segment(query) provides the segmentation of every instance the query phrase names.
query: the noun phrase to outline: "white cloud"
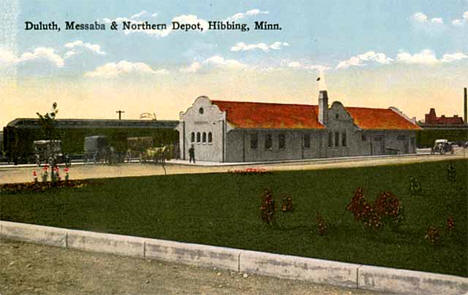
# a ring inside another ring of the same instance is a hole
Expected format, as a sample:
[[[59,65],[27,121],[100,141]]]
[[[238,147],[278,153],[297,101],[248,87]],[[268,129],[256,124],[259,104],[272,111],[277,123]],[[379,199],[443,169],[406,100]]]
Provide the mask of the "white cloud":
[[[348,68],[352,66],[364,66],[366,65],[370,62],[375,62],[381,64],[387,64],[392,63],[393,59],[388,57],[383,53],[377,53],[373,51],[368,51],[366,53],[351,57],[350,59],[343,61],[339,62],[339,63],[336,67],[336,69],[344,69]]]
[[[442,18],[438,17],[437,18],[433,18],[431,19],[431,23],[438,24],[442,24],[444,23]]]
[[[154,70],[146,64],[141,62],[136,62],[134,63],[123,60],[117,63],[111,62],[97,68],[93,71],[85,73],[85,77],[113,78],[121,76],[132,75],[147,75],[162,74],[166,74],[169,72],[164,69]]]
[[[212,68],[226,69],[231,70],[242,70],[250,68],[254,68],[247,65],[237,60],[233,59],[225,59],[223,56],[216,55],[206,59],[202,61],[195,61],[191,64],[189,66],[185,67],[179,69],[180,72],[189,73],[193,73]]]
[[[0,49],[0,63],[8,66],[30,61],[39,60],[46,60],[58,67],[64,67],[64,60],[61,56],[57,54],[53,48],[43,47],[37,47],[31,52],[26,52],[18,56],[12,52],[8,50],[4,49]]]
[[[468,58],[468,55],[465,54],[460,52],[456,52],[458,53],[448,54],[444,54],[441,59],[441,62],[448,63],[464,59]]]
[[[420,12],[415,12],[417,13],[413,14],[412,18],[416,21],[422,23],[423,23],[427,22],[428,18],[424,13]]]
[[[278,41],[268,45],[264,43],[251,44],[247,44],[243,42],[239,42],[231,48],[231,51],[237,52],[238,51],[248,51],[257,49],[262,50],[266,52],[270,51],[271,49],[275,50],[279,50],[283,47],[286,47],[290,45],[286,42],[280,42]]]
[[[99,55],[103,55],[107,54],[103,51],[102,51],[100,46],[101,45],[84,42],[80,40],[75,40],[77,41],[66,43],[64,46],[69,49],[79,48],[83,48],[88,50]],[[68,52],[67,52],[65,56],[65,58],[67,58],[67,54],[69,55],[68,57],[77,53],[76,50],[72,50]],[[72,52],[74,53],[70,55],[69,53],[73,53]]]
[[[429,19],[427,15],[421,12],[417,12],[412,15],[412,19],[416,22],[419,23],[428,24],[441,25],[445,23],[441,17],[434,17],[430,19]]]
[[[226,19],[228,21],[237,21],[248,16],[253,16],[263,14],[269,14],[269,11],[262,11],[258,9],[251,9],[253,10],[249,10],[243,13],[237,13]]]
[[[455,19],[451,22],[453,26],[461,27],[462,26],[465,24],[468,24],[468,11],[465,11],[463,14],[461,19]]]
[[[240,69],[247,68],[247,65],[233,59],[224,59],[223,57],[219,56],[213,56],[203,61],[204,66],[205,65],[210,65],[218,67],[222,67],[232,69]]]
[[[146,10],[143,10],[139,12],[140,13],[135,14],[130,17],[132,19],[139,18],[144,15],[148,13],[147,12]]]
[[[72,56],[76,55],[77,53],[77,52],[73,50],[71,50],[67,51],[64,55],[65,60],[66,59],[71,57]]]
[[[457,26],[461,26],[463,25],[463,21],[460,19],[456,19],[452,21],[452,25]]]
[[[198,71],[201,67],[202,65],[198,62],[193,62],[190,66],[183,68],[180,69],[181,72],[188,73],[194,73]]]
[[[414,64],[433,65],[441,63],[449,63],[468,58],[468,55],[461,52],[459,52],[448,54],[443,54],[442,58],[438,59],[433,51],[428,49],[425,49],[418,53],[412,54],[405,52],[401,52],[397,54],[397,61],[403,63],[410,64]]]
[[[311,64],[304,63],[297,61],[283,60],[281,63],[283,67],[292,68],[294,69],[309,70],[324,71],[330,69],[328,66]]]
[[[411,54],[407,52],[401,52],[397,54],[396,60],[399,62],[409,64],[421,64],[430,65],[435,64],[439,62],[433,51],[428,49],[424,49],[426,50],[423,50],[419,53]]]

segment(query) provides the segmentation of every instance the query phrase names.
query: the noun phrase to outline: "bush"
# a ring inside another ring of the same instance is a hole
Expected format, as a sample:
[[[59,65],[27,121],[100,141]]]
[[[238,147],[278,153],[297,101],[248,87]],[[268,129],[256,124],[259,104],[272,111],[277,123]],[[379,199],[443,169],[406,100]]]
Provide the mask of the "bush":
[[[347,205],[346,210],[352,212],[355,220],[363,223],[367,228],[371,228],[375,230],[382,228],[385,223],[394,226],[399,225],[403,219],[403,209],[400,201],[392,192],[382,192],[375,201],[374,203],[369,202],[365,197],[362,188],[358,187],[355,192],[351,202]]]

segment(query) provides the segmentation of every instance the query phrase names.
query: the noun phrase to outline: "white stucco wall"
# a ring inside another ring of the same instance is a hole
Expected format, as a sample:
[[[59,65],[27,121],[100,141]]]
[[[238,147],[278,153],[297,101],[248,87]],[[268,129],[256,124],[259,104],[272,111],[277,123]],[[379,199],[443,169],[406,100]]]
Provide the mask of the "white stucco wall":
[[[188,150],[193,143],[195,150],[195,160],[223,162],[223,140],[223,135],[226,131],[226,127],[225,113],[220,111],[216,105],[212,105],[208,97],[204,96],[200,96],[195,101],[191,107],[184,112],[180,114],[180,122],[177,128],[180,134],[181,158],[188,160],[189,158]],[[208,134],[212,133],[212,143],[208,142]],[[195,141],[192,143],[192,132],[195,136]],[[200,133],[200,141],[197,141],[197,133]],[[206,133],[206,139],[203,143],[203,133]]]

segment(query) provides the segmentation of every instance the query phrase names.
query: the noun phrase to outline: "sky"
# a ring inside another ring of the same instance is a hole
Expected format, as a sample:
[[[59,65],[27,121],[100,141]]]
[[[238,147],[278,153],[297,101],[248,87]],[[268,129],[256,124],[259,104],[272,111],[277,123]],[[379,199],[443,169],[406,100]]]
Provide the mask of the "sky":
[[[463,115],[463,87],[468,87],[468,0],[340,0],[299,0],[277,1],[260,0],[230,1],[201,0],[193,1],[31,1],[7,0],[0,3],[0,66],[0,127],[19,117],[36,117],[36,112],[46,113],[54,101],[58,103],[59,111],[58,118],[117,118],[116,110],[124,110],[123,119],[138,119],[143,112],[155,113],[158,119],[178,119],[180,111],[185,111],[199,95],[206,95],[213,99],[286,103],[317,104],[319,86],[315,80],[321,71],[324,77],[331,101],[339,100],[346,106],[376,107],[380,108],[397,107],[410,117],[421,119],[434,106],[438,114]],[[170,25],[172,21],[189,24],[199,23],[204,30],[183,32],[169,29],[161,30],[121,31],[122,21],[141,22]],[[251,29],[247,32],[207,30],[208,21],[244,23]],[[65,30],[65,21],[105,24],[105,31]],[[47,23],[54,21],[62,30],[25,30],[26,21]],[[254,30],[254,21],[265,21],[279,24],[281,30]],[[121,27],[115,31],[109,28],[114,20]]]

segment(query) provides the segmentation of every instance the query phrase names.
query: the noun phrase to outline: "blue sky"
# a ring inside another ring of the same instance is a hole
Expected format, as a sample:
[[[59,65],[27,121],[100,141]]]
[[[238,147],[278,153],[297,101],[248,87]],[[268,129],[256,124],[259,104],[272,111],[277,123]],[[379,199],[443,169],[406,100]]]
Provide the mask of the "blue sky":
[[[204,33],[193,32],[185,33],[177,32],[164,37],[156,37],[140,33],[126,35],[112,31],[102,32],[42,32],[24,31],[19,33],[17,43],[19,52],[31,50],[37,47],[52,47],[59,51],[68,41],[79,40],[99,45],[107,54],[104,58],[86,65],[91,67],[103,61],[128,60],[164,65],[189,63],[194,59],[201,59],[216,55],[250,62],[280,58],[293,60],[300,59],[319,64],[334,66],[340,61],[371,50],[393,57],[401,50],[413,54],[429,48],[437,55],[442,55],[448,52],[468,52],[468,44],[466,40],[468,35],[467,26],[461,27],[454,26],[450,22],[456,19],[462,19],[463,14],[468,8],[468,2],[464,0],[438,1],[377,1],[373,0],[337,1],[293,1],[124,1],[89,1],[35,1],[33,6],[30,1],[21,1],[18,25],[22,28],[24,20],[39,21],[54,20],[61,25],[66,20],[75,20],[79,22],[90,22],[106,18],[129,17],[143,11],[147,11],[139,19],[154,22],[169,23],[174,17],[182,15],[193,15],[206,20],[222,20],[239,13],[243,13],[255,9],[269,13],[248,16],[238,21],[252,24],[256,19],[282,24],[283,31],[217,32],[213,31]],[[273,50],[267,54],[258,49],[247,52],[233,52],[229,49],[238,42],[271,44],[278,41],[287,42],[289,46],[280,50]],[[445,24],[417,23],[412,16],[418,12],[424,13],[429,19],[441,17]],[[155,12],[158,16],[152,17]]]
[[[371,99],[353,84],[385,85],[385,89],[375,90],[372,96],[382,97],[379,107],[392,103],[394,95],[413,95],[412,91],[422,93],[433,93],[435,80],[445,84],[430,99],[414,94],[415,100],[410,104],[401,103],[413,116],[422,117],[423,113],[413,106],[423,102],[429,104],[438,101],[448,82],[453,89],[461,88],[468,74],[468,0],[414,0],[410,1],[396,0],[309,1],[301,0],[277,1],[104,1],[23,1],[7,0],[18,5],[16,41],[0,46],[0,76],[12,73],[1,69],[14,67],[17,86],[10,95],[31,101],[37,107],[51,102],[44,97],[55,95],[46,89],[38,89],[43,98],[30,98],[30,91],[40,86],[40,80],[53,84],[58,93],[67,93],[72,84],[94,89],[96,93],[72,93],[65,99],[68,109],[83,99],[99,107],[99,100],[92,101],[90,97],[98,93],[104,97],[116,96],[116,89],[129,81],[148,95],[152,91],[149,85],[158,85],[159,95],[180,91],[170,98],[173,111],[165,110],[161,115],[173,118],[190,103],[198,91],[226,96],[236,100],[279,100],[289,102],[287,90],[272,88],[268,94],[268,85],[280,84],[286,88],[292,88],[290,95],[302,102],[306,92],[312,93],[315,86],[309,85],[320,69],[325,69],[328,85],[333,82],[337,96],[354,105],[367,103]],[[106,19],[114,20],[120,18],[157,23],[169,23],[174,19],[201,21],[235,19],[240,23],[247,23],[252,29],[246,33],[236,31],[172,32],[163,36],[141,32],[127,34],[110,30]],[[107,31],[64,31],[64,20],[86,23],[98,21],[107,25]],[[41,22],[55,21],[62,27],[62,31],[24,31],[24,21]],[[281,24],[282,31],[253,31],[253,23],[258,20]],[[124,105],[132,110],[124,97],[119,102],[102,100],[114,108]],[[76,113],[68,112],[67,116],[97,116],[97,113]],[[10,110],[9,116],[27,115],[20,107],[17,112]],[[413,84],[399,82],[399,77],[414,78]],[[238,90],[231,84],[225,86],[224,93],[218,84],[234,82]],[[456,108],[440,107],[443,112],[455,112]],[[193,93],[181,92],[181,87],[193,89]],[[164,109],[162,101],[152,107]],[[216,82],[212,79],[222,74],[223,78]],[[138,116],[139,109],[127,114]],[[100,85],[91,84],[100,79]],[[190,99],[180,97],[191,94]],[[143,103],[150,98],[140,98]],[[389,84],[396,87],[390,91]]]

